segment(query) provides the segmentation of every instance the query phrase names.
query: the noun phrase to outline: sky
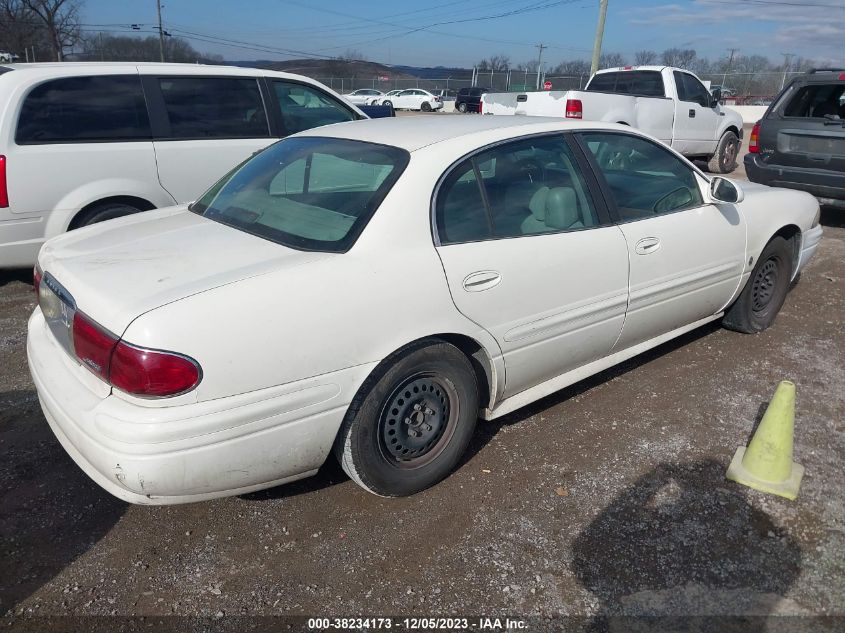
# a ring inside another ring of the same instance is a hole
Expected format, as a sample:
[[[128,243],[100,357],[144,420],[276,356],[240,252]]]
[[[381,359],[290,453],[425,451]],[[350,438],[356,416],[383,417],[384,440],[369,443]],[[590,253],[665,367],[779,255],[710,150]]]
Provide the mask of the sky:
[[[538,58],[537,44],[544,43],[543,60],[553,65],[565,59],[590,58],[598,14],[598,0],[431,0],[424,2],[348,0],[163,0],[164,29],[189,40],[197,50],[223,55],[226,60],[286,59],[310,57],[336,57],[353,48],[372,61],[398,65],[470,67],[481,59],[498,54],[507,55],[513,64]],[[729,48],[738,48],[740,55],[763,54],[779,64],[784,52],[830,64],[845,62],[845,0],[609,0],[603,51],[624,53],[631,61],[635,52],[642,49],[661,51],[669,47],[695,48],[702,57],[718,58],[726,55]],[[156,0],[84,0],[83,22],[89,34],[98,31],[152,33],[156,23]],[[130,24],[137,24],[141,31],[130,31]]]

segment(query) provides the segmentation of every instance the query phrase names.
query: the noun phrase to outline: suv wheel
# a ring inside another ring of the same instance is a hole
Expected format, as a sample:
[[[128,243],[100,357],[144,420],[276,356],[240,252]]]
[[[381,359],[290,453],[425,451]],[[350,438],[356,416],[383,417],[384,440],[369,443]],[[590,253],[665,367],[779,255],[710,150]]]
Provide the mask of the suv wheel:
[[[465,102],[461,102],[458,106],[458,110],[462,113],[466,113],[467,111],[467,106]]]

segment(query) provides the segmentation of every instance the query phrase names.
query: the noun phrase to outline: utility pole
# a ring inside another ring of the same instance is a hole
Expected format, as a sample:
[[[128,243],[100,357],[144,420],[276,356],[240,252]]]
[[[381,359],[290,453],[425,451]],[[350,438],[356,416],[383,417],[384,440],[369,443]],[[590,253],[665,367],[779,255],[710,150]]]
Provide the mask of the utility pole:
[[[598,20],[594,44],[591,67],[591,75],[594,75],[597,71],[599,67],[602,44],[604,30],[607,10],[608,0],[600,0]]]
[[[538,57],[537,71],[536,86],[536,90],[540,90],[540,76],[542,61],[542,54],[544,49],[549,47],[541,43],[534,47],[538,48],[539,52]]]
[[[790,53],[781,53],[784,57],[784,63],[782,80],[781,87],[781,91],[785,84],[787,73],[791,59],[796,54]]]
[[[727,66],[725,71],[723,75],[722,88],[723,92],[726,87],[725,85],[726,81],[726,76],[731,71],[732,63],[735,53],[740,50],[737,48],[729,48],[730,54]]]
[[[161,0],[156,0],[158,21],[159,40],[160,46],[160,61],[163,62],[165,61],[164,41],[164,33],[162,25],[161,4]]]

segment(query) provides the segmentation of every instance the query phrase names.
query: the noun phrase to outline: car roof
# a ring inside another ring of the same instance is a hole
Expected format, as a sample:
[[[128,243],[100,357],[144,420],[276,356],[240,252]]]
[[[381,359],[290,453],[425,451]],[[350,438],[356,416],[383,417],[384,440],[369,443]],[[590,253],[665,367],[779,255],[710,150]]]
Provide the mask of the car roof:
[[[409,116],[354,121],[335,124],[312,129],[299,133],[297,137],[312,136],[339,138],[362,141],[397,147],[412,152],[427,146],[460,138],[487,137],[490,131],[499,130],[503,139],[529,134],[580,129],[617,129],[636,134],[632,128],[622,125],[591,121],[576,121],[553,117],[487,116],[439,116],[435,117]]]
[[[143,74],[151,73],[174,74],[209,75],[274,76],[294,79],[311,83],[318,83],[311,79],[297,74],[250,67],[178,63],[136,62],[40,62],[38,63],[20,63],[2,64],[3,67],[16,72],[5,74],[22,79],[34,75],[64,77],[94,74],[108,74],[121,71],[130,73],[139,72]]]

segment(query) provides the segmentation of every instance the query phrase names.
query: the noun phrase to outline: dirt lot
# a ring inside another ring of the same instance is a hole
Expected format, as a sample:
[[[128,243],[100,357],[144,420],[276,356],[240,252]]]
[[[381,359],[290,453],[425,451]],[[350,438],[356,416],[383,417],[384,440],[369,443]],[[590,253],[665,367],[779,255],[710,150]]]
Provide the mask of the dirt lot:
[[[60,448],[43,419],[25,364],[25,321],[35,305],[28,271],[0,273],[0,609],[6,624],[35,630],[47,627],[118,629],[117,621],[84,616],[202,616],[202,627],[239,631],[256,622],[238,615],[363,616],[534,616],[528,627],[651,630],[662,620],[605,620],[619,615],[840,616],[826,619],[790,618],[774,622],[750,616],[734,622],[743,631],[845,630],[845,505],[842,470],[845,442],[845,215],[825,212],[826,233],[820,251],[792,291],[773,329],[751,337],[709,326],[493,423],[481,423],[466,460],[454,475],[433,489],[409,499],[383,500],[363,492],[331,461],[315,478],[256,494],[178,507],[133,507],[111,497],[89,480]],[[723,473],[736,447],[746,443],[779,379],[797,382],[795,457],[807,468],[799,500],[791,502],[726,483]],[[199,625],[196,620],[151,618],[121,623],[147,629],[168,623],[180,631]],[[305,627],[304,621],[265,620],[272,628]],[[699,630],[727,630],[727,621],[704,620]],[[48,622],[43,616],[75,616]]]

